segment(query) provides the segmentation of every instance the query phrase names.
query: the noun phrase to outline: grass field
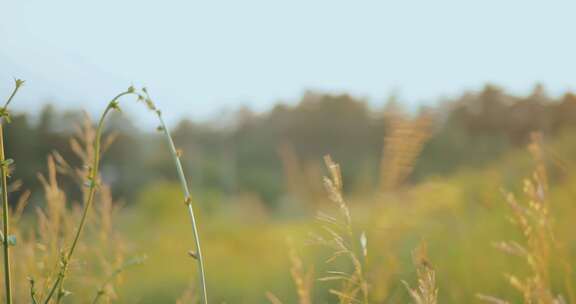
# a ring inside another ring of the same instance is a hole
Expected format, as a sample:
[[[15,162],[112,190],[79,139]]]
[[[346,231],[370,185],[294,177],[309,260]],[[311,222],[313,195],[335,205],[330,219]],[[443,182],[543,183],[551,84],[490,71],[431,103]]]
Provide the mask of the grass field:
[[[411,303],[403,281],[416,284],[416,271],[411,258],[411,251],[424,239],[428,245],[429,257],[436,273],[439,303],[476,303],[478,294],[492,295],[514,303],[523,302],[522,292],[508,284],[505,274],[530,275],[530,269],[521,257],[511,256],[494,247],[494,243],[505,240],[516,240],[523,244],[523,234],[507,219],[513,215],[501,190],[522,191],[522,176],[529,176],[533,163],[527,152],[517,151],[485,169],[458,173],[448,178],[438,178],[389,194],[373,193],[352,195],[348,199],[356,232],[366,231],[368,242],[366,269],[369,282],[370,303]],[[201,214],[202,237],[205,246],[209,288],[213,301],[232,303],[266,303],[265,291],[272,292],[285,303],[298,303],[296,287],[291,277],[287,238],[300,254],[305,268],[312,270],[316,278],[324,277],[327,270],[332,269],[324,262],[331,253],[329,249],[310,243],[310,233],[320,229],[314,214],[303,214],[297,218],[284,219],[247,201],[244,206],[238,208],[238,212]],[[137,252],[148,252],[148,262],[127,274],[122,294],[128,299],[141,299],[137,303],[155,303],[175,300],[181,291],[189,285],[194,264],[185,254],[191,243],[184,214],[178,212],[179,205],[156,203],[177,201],[179,190],[175,185],[162,184],[143,192],[141,208],[150,212],[126,211],[127,216],[119,221],[119,227],[130,240]],[[576,180],[573,176],[563,174],[550,190],[551,216],[554,220],[554,233],[563,253],[573,260],[576,237],[571,233],[576,207],[571,201]],[[560,258],[560,253],[550,257],[550,289],[557,294],[562,294],[568,303],[572,302],[570,285]],[[338,303],[337,297],[329,293],[329,289],[339,287],[338,283],[313,280],[312,303]],[[575,147],[568,136],[553,147],[562,150],[561,155],[573,155]],[[344,260],[334,267],[349,271],[351,266]],[[323,209],[333,210],[328,202],[323,202]],[[223,204],[220,200],[204,204]],[[163,264],[158,270],[157,263]]]
[[[336,160],[325,157],[324,179],[308,180],[310,190],[325,187],[324,194],[313,191],[287,192],[277,206],[271,208],[249,193],[233,196],[207,192],[201,195],[183,196],[179,183],[160,180],[139,191],[135,202],[124,208],[114,200],[110,187],[99,179],[100,153],[107,149],[107,140],[100,135],[107,113],[118,108],[118,97],[132,94],[157,112],[149,97],[131,87],[111,101],[96,129],[88,121],[71,143],[71,148],[84,165],[75,169],[58,152],[49,155],[46,169],[39,169],[43,192],[29,197],[27,192],[19,191],[10,213],[4,212],[4,221],[12,225],[3,229],[3,246],[12,258],[3,260],[11,269],[11,277],[4,271],[3,283],[10,281],[11,301],[15,303],[186,303],[202,300],[202,285],[198,277],[199,262],[205,262],[208,303],[476,303],[576,303],[573,267],[576,239],[573,226],[576,210],[574,202],[576,142],[570,131],[548,142],[535,133],[527,149],[512,150],[483,167],[463,168],[448,176],[430,176],[417,183],[406,182],[427,136],[419,131],[427,127],[426,117],[399,121],[386,138],[386,155],[379,183],[348,189]],[[186,207],[190,203],[195,209],[204,256],[199,255]],[[73,203],[60,186],[63,179],[75,180],[84,204]],[[6,181],[14,166],[2,154],[2,176]],[[178,160],[180,152],[174,149],[172,155]],[[8,118],[7,102],[4,108],[4,119]],[[9,203],[4,196],[5,211]]]

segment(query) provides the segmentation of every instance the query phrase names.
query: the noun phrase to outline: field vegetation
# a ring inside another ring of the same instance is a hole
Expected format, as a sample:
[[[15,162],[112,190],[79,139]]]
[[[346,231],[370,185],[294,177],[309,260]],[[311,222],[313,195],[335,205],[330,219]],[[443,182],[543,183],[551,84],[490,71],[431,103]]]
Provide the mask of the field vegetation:
[[[575,269],[576,167],[576,95],[549,98],[540,85],[527,97],[512,96],[493,86],[413,112],[405,111],[394,97],[381,109],[373,109],[366,102],[347,95],[306,94],[298,105],[279,105],[264,114],[242,109],[225,121],[200,124],[183,120],[171,133],[147,90],[130,87],[106,104],[96,125],[87,113],[59,113],[49,105],[36,119],[9,110],[24,82],[18,79],[1,112],[0,146],[3,216],[2,239],[3,253],[2,295],[6,303],[356,303],[518,303],[551,304],[576,303]],[[139,129],[118,110],[129,103],[147,107],[160,119],[159,134]]]

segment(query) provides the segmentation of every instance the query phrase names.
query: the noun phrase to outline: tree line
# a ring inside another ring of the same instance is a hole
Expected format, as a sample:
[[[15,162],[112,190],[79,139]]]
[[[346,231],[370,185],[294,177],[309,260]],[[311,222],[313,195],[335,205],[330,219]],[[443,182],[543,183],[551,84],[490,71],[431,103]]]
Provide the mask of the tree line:
[[[344,94],[339,95],[308,92],[294,105],[278,104],[265,113],[255,113],[246,108],[236,110],[232,124],[222,125],[216,121],[201,123],[185,120],[180,121],[173,130],[175,141],[182,151],[183,162],[191,174],[193,190],[198,193],[228,195],[240,193],[254,193],[272,207],[290,187],[290,170],[299,165],[303,172],[312,171],[325,154],[330,154],[342,164],[347,184],[353,187],[377,187],[381,166],[386,143],[385,138],[395,115],[417,117],[424,114],[430,118],[429,135],[408,182],[415,182],[431,175],[446,175],[464,167],[484,165],[512,149],[525,145],[531,132],[539,131],[549,138],[576,126],[576,94],[567,93],[559,97],[550,97],[539,84],[527,96],[516,96],[494,85],[486,85],[482,90],[464,93],[458,97],[410,111],[402,108],[402,104],[392,97],[382,108],[374,108],[367,100]],[[164,151],[160,135],[139,130],[127,117],[115,115],[107,132],[116,138],[103,159],[102,175],[113,188],[114,193],[129,200],[137,194],[135,190],[159,178],[174,180],[169,155]],[[85,118],[80,111],[57,111],[52,105],[46,105],[38,116],[33,118],[27,113],[16,113],[7,128],[6,154],[16,160],[15,178],[22,180],[25,188],[38,190],[37,172],[44,169],[47,155],[53,151],[59,151],[65,158],[74,159],[69,146],[70,137]]]

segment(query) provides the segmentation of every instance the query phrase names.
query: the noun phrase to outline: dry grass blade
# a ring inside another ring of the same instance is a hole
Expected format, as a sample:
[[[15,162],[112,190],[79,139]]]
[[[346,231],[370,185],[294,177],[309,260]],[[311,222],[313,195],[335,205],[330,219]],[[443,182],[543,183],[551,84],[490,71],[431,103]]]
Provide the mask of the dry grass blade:
[[[497,304],[510,304],[510,302],[497,298],[492,296],[480,294],[477,294],[476,297],[480,300],[486,303]]]
[[[357,237],[352,228],[352,219],[350,210],[343,197],[343,186],[342,177],[339,165],[334,162],[330,156],[325,156],[324,160],[329,172],[329,176],[324,178],[324,185],[331,201],[337,205],[338,209],[337,215],[329,215],[323,214],[318,217],[321,224],[321,233],[315,237],[315,242],[333,249],[333,254],[327,259],[327,263],[331,263],[342,257],[346,259],[352,266],[352,271],[348,272],[344,271],[329,271],[326,275],[318,280],[324,281],[337,280],[341,282],[341,288],[338,290],[331,290],[330,292],[339,298],[339,302],[343,304],[356,303],[368,303],[368,283],[365,277],[362,259],[367,254],[366,239],[365,233]]]
[[[197,303],[199,299],[198,294],[196,291],[196,285],[192,283],[191,282],[188,286],[176,301],[175,303],[178,304]]]
[[[282,304],[282,300],[281,302],[274,294],[270,292],[266,292],[266,296],[269,301],[273,304]]]
[[[384,141],[384,146],[382,154],[380,173],[381,190],[385,191],[393,189],[401,185],[410,174],[412,172],[413,166],[424,145],[429,138],[431,134],[432,117],[430,113],[423,113],[415,119],[410,119],[407,115],[397,111],[392,111],[385,114],[388,122],[386,135]]]
[[[314,277],[314,273],[312,269],[307,271],[305,270],[302,259],[301,259],[293,245],[289,241],[288,245],[289,249],[289,256],[291,264],[290,272],[297,291],[299,304],[311,304],[312,302],[311,298],[312,288]]]
[[[403,282],[415,304],[437,304],[438,290],[436,283],[435,271],[433,269],[431,264],[428,259],[427,246],[425,242],[422,242],[412,253],[413,262],[416,267],[418,282],[418,286],[415,288],[411,288],[407,282]]]
[[[554,251],[558,246],[553,234],[552,223],[550,212],[550,204],[547,199],[548,187],[548,180],[542,138],[540,134],[534,133],[532,137],[532,141],[528,148],[534,159],[536,166],[531,178],[524,180],[523,191],[527,202],[521,202],[511,193],[506,194],[506,200],[512,211],[511,221],[520,231],[524,239],[524,245],[514,241],[504,241],[496,243],[495,247],[507,254],[522,258],[531,272],[524,278],[509,274],[504,275],[510,285],[520,292],[525,303],[552,304],[564,303],[563,297],[554,295],[552,289],[550,271],[551,264],[554,257]],[[494,297],[488,296],[482,296],[484,300],[493,301]]]
[[[14,290],[13,299],[14,303],[42,303],[50,289],[56,281],[62,265],[60,263],[65,252],[64,244],[68,243],[73,239],[77,221],[82,215],[81,210],[76,204],[72,205],[61,185],[60,174],[70,175],[84,191],[84,198],[88,193],[83,183],[87,182],[88,174],[86,161],[91,162],[77,154],[82,162],[78,168],[72,168],[60,154],[54,153],[47,157],[47,172],[38,175],[44,198],[36,197],[33,212],[25,212],[30,192],[26,191],[21,194],[17,204],[11,213],[11,221],[14,227],[12,233],[18,238],[18,246],[13,247],[14,252],[13,259],[18,267],[13,270],[14,281],[25,287]],[[83,240],[79,240],[74,259],[70,261],[70,273],[81,269],[83,274],[81,278],[75,278],[75,285],[91,285],[102,281],[101,276],[108,274],[124,263],[123,256],[126,245],[111,225],[115,211],[109,187],[99,182],[99,195],[95,197],[94,211],[97,216],[87,217],[85,233],[90,236],[90,246]],[[84,137],[90,133],[94,133],[93,125],[85,122],[84,127],[78,135],[79,148],[88,155],[93,155],[95,137]],[[80,302],[93,296],[91,288],[75,290],[72,302]],[[111,281],[107,288],[106,299],[114,300]],[[84,261],[98,262],[96,267],[80,267]],[[16,224],[34,221],[36,226]],[[100,250],[89,250],[96,247]],[[29,283],[26,287],[23,282]]]

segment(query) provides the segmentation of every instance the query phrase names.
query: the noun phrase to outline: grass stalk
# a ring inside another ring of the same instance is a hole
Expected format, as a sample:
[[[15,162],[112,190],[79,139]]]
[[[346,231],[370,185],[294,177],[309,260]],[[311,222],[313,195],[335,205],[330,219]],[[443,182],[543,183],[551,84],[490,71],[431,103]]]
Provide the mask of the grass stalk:
[[[327,275],[319,279],[321,281],[339,281],[343,283],[339,290],[334,289],[330,289],[330,293],[337,296],[341,304],[361,303],[365,304],[369,303],[368,286],[369,285],[365,274],[365,266],[363,262],[367,255],[367,241],[365,233],[357,237],[353,230],[351,212],[349,207],[343,196],[343,186],[341,170],[339,165],[333,161],[329,154],[324,157],[326,166],[330,174],[324,178],[324,185],[329,195],[329,199],[337,205],[339,213],[334,216],[322,213],[317,216],[318,220],[322,223],[322,235],[318,234],[314,235],[315,239],[315,243],[325,246],[334,250],[334,253],[327,259],[326,263],[334,263],[339,257],[346,257],[351,264],[353,270],[349,272],[337,270],[328,271]],[[359,248],[362,252],[357,252]]]
[[[97,126],[94,144],[94,159],[89,171],[87,183],[89,190],[88,195],[84,204],[81,218],[74,236],[71,246],[62,258],[58,275],[51,287],[43,303],[48,304],[58,289],[56,303],[59,303],[66,294],[64,290],[64,279],[66,275],[70,261],[76,248],[82,232],[86,223],[87,216],[94,200],[97,188],[98,171],[100,161],[101,139],[105,120],[110,111],[115,110],[119,110],[118,102],[121,97],[135,93],[134,87],[129,87],[127,90],[119,94],[112,99],[101,116]]]
[[[417,287],[412,288],[406,281],[402,281],[415,304],[438,304],[438,288],[436,282],[436,275],[432,265],[429,261],[427,251],[427,245],[425,242],[421,242],[417,248],[412,253],[413,262],[416,267],[417,280],[418,284]]]
[[[3,222],[2,231],[3,262],[4,266],[5,295],[7,304],[12,304],[12,286],[10,264],[10,255],[9,248],[10,244],[9,240],[10,236],[9,221],[9,213],[8,190],[7,181],[9,173],[10,160],[6,160],[4,145],[4,121],[10,122],[10,118],[8,112],[8,107],[19,89],[25,82],[17,78],[15,81],[15,87],[0,111],[0,169],[1,181]]]
[[[145,257],[135,257],[125,262],[114,270],[106,279],[98,289],[94,298],[91,303],[95,304],[99,303],[102,298],[106,293],[106,286],[113,280],[128,268],[132,266],[138,265],[144,263]]]
[[[30,298],[32,302],[32,304],[38,304],[38,301],[36,297],[35,281],[33,278],[29,277],[30,291]]]
[[[163,132],[165,136],[170,152],[175,164],[178,176],[184,196],[184,201],[187,207],[188,213],[190,219],[195,242],[196,251],[190,254],[198,263],[198,273],[201,291],[201,302],[206,304],[208,303],[207,296],[206,280],[204,264],[197,224],[195,215],[192,204],[192,200],[186,177],[180,160],[180,154],[177,150],[170,132],[163,119],[161,111],[157,108],[151,99],[145,87],[143,91],[145,95],[139,96],[139,100],[144,101],[148,108],[156,114],[160,123],[160,128]]]

